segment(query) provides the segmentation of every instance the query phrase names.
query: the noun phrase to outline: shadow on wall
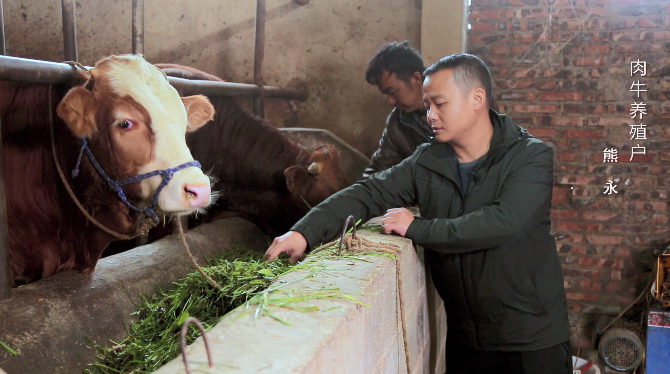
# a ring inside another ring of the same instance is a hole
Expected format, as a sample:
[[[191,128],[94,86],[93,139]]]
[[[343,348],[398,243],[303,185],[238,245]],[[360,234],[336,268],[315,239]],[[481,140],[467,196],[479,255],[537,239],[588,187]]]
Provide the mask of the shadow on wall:
[[[156,54],[152,63],[173,63],[185,57],[185,55],[199,55],[210,46],[224,40],[228,40],[239,33],[255,29],[255,17],[253,17],[224,28],[217,32],[188,42],[188,50],[177,48],[167,50],[163,50]],[[304,6],[291,2],[266,11],[266,23],[278,18],[282,17]],[[219,64],[214,72],[217,73],[223,72],[230,64],[227,63],[225,55],[220,55],[221,59]],[[230,80],[230,77],[225,75],[221,77],[225,80]],[[252,43],[248,48],[252,51],[254,47]]]
[[[359,87],[365,87],[376,92],[376,88],[368,85],[362,73],[358,82],[361,86],[351,87],[349,77],[352,71],[360,70],[360,66],[343,59],[322,59],[320,64],[316,66],[309,73],[308,82],[309,100],[298,105],[298,127],[322,128],[330,131],[369,158],[378,147],[379,140],[384,129],[386,118],[392,109],[383,99],[381,95],[362,91]],[[372,121],[351,122],[351,119],[365,119],[372,117]],[[310,127],[306,124],[317,124]]]

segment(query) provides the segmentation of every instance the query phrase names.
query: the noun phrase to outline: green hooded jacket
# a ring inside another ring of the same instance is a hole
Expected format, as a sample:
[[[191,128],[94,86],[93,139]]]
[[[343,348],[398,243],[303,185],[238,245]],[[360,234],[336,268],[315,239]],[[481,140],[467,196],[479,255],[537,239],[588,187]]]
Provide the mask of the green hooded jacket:
[[[426,258],[435,286],[445,303],[449,338],[476,349],[488,351],[528,351],[546,348],[569,340],[567,305],[562,272],[551,227],[550,214],[553,180],[553,149],[505,116],[491,110],[490,115],[494,129],[491,145],[484,162],[474,171],[467,191],[460,191],[458,180],[458,160],[450,144],[434,142],[420,146],[413,155],[392,168],[375,174],[335,194],[314,208],[291,229],[303,235],[311,248],[335,237],[341,230],[346,217],[352,215],[364,221],[385,214],[387,209],[419,204],[421,216],[412,221],[405,236],[426,249]]]

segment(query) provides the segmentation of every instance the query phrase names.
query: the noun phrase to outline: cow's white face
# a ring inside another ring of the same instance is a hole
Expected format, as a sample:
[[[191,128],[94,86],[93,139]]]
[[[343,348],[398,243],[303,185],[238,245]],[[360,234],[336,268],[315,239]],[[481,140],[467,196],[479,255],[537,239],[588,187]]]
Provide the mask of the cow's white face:
[[[88,137],[94,154],[102,159],[103,167],[112,178],[121,179],[157,170],[173,168],[194,160],[184,140],[186,132],[195,130],[213,118],[214,109],[205,97],[199,95],[181,98],[162,72],[137,55],[109,57],[99,61],[91,71],[92,81],[85,85],[71,90],[60,103],[57,112],[77,136]],[[158,197],[158,209],[169,213],[188,214],[208,206],[211,200],[210,180],[199,168],[189,167],[176,172]],[[155,176],[137,183],[133,191],[140,200],[139,206],[148,206],[162,180],[162,176]]]

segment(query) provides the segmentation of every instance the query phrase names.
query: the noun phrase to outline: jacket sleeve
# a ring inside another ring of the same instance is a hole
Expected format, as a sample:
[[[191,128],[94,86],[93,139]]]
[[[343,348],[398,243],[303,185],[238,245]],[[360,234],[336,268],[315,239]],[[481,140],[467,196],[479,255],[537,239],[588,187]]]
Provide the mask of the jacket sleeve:
[[[434,219],[416,218],[409,227],[406,236],[417,244],[444,253],[459,253],[496,247],[508,244],[525,233],[529,229],[543,220],[549,220],[553,181],[553,149],[542,143],[532,143],[527,145],[521,163],[509,173],[503,184],[498,198],[489,206],[453,219]]]
[[[401,162],[404,158],[400,153],[396,146],[396,142],[391,138],[392,130],[389,128],[397,125],[392,118],[395,112],[392,112],[387,119],[387,123],[379,143],[379,147],[372,156],[370,165],[365,170],[363,174],[363,178],[367,178],[371,175],[380,171],[385,170]]]
[[[306,238],[310,249],[341,234],[345,220],[350,215],[365,222],[371,218],[382,215],[390,208],[410,206],[415,202],[415,190],[413,178],[415,161],[418,151],[413,156],[406,159],[399,164],[373,175],[369,178],[358,182],[347,188],[333,195],[314,208],[290,229],[299,232]]]

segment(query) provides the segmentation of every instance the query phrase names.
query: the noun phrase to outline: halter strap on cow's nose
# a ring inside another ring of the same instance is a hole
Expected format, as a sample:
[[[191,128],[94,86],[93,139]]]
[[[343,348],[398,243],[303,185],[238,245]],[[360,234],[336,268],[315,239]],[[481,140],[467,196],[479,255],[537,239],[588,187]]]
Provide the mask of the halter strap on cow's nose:
[[[86,138],[82,138],[83,143],[74,169],[72,173],[73,178],[77,177],[79,173],[79,169],[83,153],[86,152],[91,162],[108,184],[112,190],[116,192],[121,201],[131,209],[144,214],[158,222],[158,216],[155,210],[158,203],[158,198],[160,193],[173,177],[176,172],[189,167],[194,167],[201,168],[201,164],[197,161],[192,161],[185,163],[173,168],[157,170],[121,180],[113,180],[106,174],[95,158],[90,150]],[[128,201],[122,186],[147,179],[158,175],[162,176],[162,181],[156,190],[153,196],[151,205],[144,209],[139,209]]]

